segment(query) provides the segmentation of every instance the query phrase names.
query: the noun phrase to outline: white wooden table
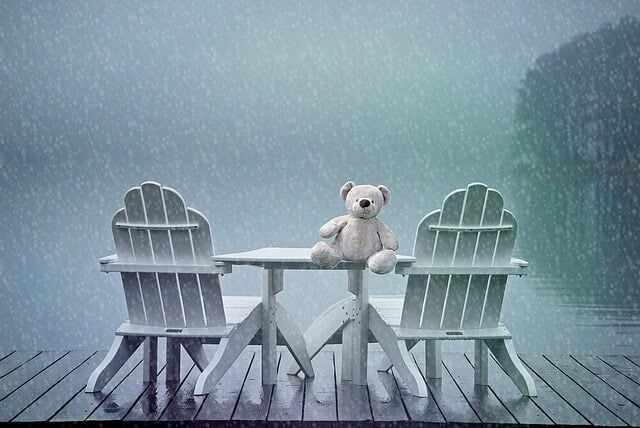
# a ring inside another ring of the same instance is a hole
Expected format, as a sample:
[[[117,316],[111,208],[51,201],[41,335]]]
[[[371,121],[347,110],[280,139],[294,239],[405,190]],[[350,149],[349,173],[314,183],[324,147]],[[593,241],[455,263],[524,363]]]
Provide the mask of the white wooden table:
[[[356,384],[363,385],[367,384],[367,348],[369,328],[368,323],[368,294],[367,279],[365,274],[366,263],[342,262],[332,270],[347,270],[348,279],[348,290],[355,296],[337,303],[325,310],[304,335],[305,351],[301,352],[298,346],[290,346],[290,350],[299,354],[293,356],[297,363],[289,369],[289,374],[296,374],[301,368],[307,376],[313,376],[313,371],[306,367],[309,357],[313,358],[332,336],[341,329],[343,345],[342,360],[342,380],[351,380]],[[268,247],[246,252],[213,256],[213,261],[223,264],[259,266],[263,268],[262,325],[262,374],[263,384],[276,384],[277,355],[276,346],[276,331],[280,331],[287,342],[287,337],[297,342],[303,338],[294,322],[281,325],[281,319],[291,319],[285,309],[276,302],[276,294],[283,290],[283,270],[331,270],[318,267],[311,261],[309,248],[280,248]],[[397,255],[397,263],[401,265],[411,265],[416,259],[412,257]]]

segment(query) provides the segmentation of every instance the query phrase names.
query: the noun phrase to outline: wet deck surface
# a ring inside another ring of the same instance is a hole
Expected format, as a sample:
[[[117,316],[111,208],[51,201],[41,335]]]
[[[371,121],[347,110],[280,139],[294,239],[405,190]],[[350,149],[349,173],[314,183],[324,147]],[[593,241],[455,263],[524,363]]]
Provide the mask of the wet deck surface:
[[[368,386],[357,386],[340,380],[340,347],[327,347],[313,360],[316,376],[313,380],[285,374],[291,358],[286,348],[280,349],[277,385],[261,386],[260,367],[260,348],[253,346],[246,349],[210,395],[198,397],[192,395],[199,371],[186,356],[182,358],[181,382],[165,383],[164,361],[158,361],[161,368],[157,384],[143,384],[141,354],[131,360],[99,394],[86,394],[83,390],[86,380],[105,355],[106,351],[26,351],[0,352],[0,421],[209,421],[415,421],[440,423],[541,424],[621,426],[640,426],[640,356],[558,356],[522,355],[523,360],[534,376],[539,395],[531,399],[522,397],[499,366],[490,359],[489,387],[475,386],[473,382],[473,354],[443,354],[442,379],[428,379],[429,398],[412,397],[395,374],[376,372],[375,368],[381,357],[379,352],[371,348]],[[414,354],[420,366],[424,366],[423,354]]]

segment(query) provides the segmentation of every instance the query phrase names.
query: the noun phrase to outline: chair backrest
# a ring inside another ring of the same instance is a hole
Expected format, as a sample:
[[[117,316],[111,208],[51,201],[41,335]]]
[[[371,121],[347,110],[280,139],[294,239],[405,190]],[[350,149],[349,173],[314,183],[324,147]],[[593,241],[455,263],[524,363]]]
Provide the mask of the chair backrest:
[[[472,267],[477,266],[509,266],[516,235],[517,225],[513,215],[503,208],[503,198],[499,192],[481,183],[471,183],[464,189],[459,189],[449,194],[445,199],[441,209],[431,212],[420,223],[417,230],[413,255],[418,259],[414,266]],[[471,274],[450,274],[446,275],[409,275],[401,322],[402,327],[412,328],[454,330],[463,329],[491,328],[498,325],[507,276],[503,275]]]
[[[139,187],[130,188],[125,195],[125,207],[116,212],[112,220],[112,228],[118,259],[122,263],[154,265],[187,265],[211,264],[211,258],[214,254],[209,222],[199,211],[186,207],[184,200],[177,191],[154,182],[145,182]],[[143,325],[174,327],[222,326],[226,323],[218,275],[204,274],[165,273],[150,272],[121,272],[127,307],[131,323]]]

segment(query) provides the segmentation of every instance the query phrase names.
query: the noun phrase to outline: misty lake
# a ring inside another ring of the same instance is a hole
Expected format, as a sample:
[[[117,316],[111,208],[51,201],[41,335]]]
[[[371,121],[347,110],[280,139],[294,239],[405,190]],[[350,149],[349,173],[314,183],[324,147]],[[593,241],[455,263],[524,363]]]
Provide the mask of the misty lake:
[[[0,349],[107,349],[114,331],[127,316],[119,275],[99,273],[97,260],[115,252],[109,223],[128,189],[150,179],[179,190],[188,205],[204,213],[211,223],[216,254],[238,252],[267,246],[310,247],[319,240],[318,230],[327,220],[345,213],[338,191],[346,180],[389,187],[392,201],[379,216],[398,236],[401,254],[411,254],[416,226],[426,213],[439,208],[447,193],[477,180],[499,190],[520,224],[514,256],[531,262],[530,276],[509,279],[502,315],[520,353],[640,354],[640,191],[638,163],[587,163],[581,167],[522,166],[513,160],[518,151],[513,123],[517,86],[538,57],[557,48],[579,34],[640,12],[639,2],[569,2],[523,1],[490,8],[478,3],[413,3],[372,7],[327,3],[274,7],[261,3],[236,9],[221,2],[209,6],[187,2],[178,11],[166,4],[76,4],[0,2],[0,293]],[[278,297],[303,329],[331,303],[347,295],[345,272],[286,272],[284,290]],[[260,295],[260,270],[240,266],[222,278],[224,294]],[[405,279],[397,275],[370,276],[370,294],[403,294]]]

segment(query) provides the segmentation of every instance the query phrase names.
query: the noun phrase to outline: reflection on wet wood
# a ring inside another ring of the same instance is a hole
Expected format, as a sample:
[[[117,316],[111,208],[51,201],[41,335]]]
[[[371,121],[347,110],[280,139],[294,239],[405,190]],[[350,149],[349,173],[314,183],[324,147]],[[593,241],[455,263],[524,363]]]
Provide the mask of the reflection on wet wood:
[[[379,373],[375,369],[383,353],[373,345],[369,354],[368,386],[358,386],[341,381],[341,350],[339,346],[328,346],[313,359],[316,378],[310,379],[285,374],[292,359],[287,349],[280,346],[277,384],[270,386],[262,386],[260,347],[251,345],[241,355],[228,372],[208,396],[193,397],[194,384],[200,372],[187,357],[181,358],[181,376],[179,381],[166,382],[164,355],[159,354],[157,383],[143,383],[140,351],[101,393],[85,394],[83,387],[90,373],[103,357],[105,352],[82,351],[6,352],[0,356],[0,421],[88,421],[123,420],[131,421],[246,420],[292,421],[313,424],[317,421],[392,421],[398,424],[414,421],[443,423],[553,425],[639,425],[640,358],[633,356],[557,356],[523,355],[522,359],[531,370],[539,395],[533,398],[523,397],[498,364],[490,358],[488,386],[474,386],[473,354],[443,354],[442,379],[426,379],[430,394],[427,398],[412,397],[403,382],[393,371]],[[424,353],[419,345],[414,356],[424,376]],[[216,350],[213,345],[208,351],[210,355]]]

